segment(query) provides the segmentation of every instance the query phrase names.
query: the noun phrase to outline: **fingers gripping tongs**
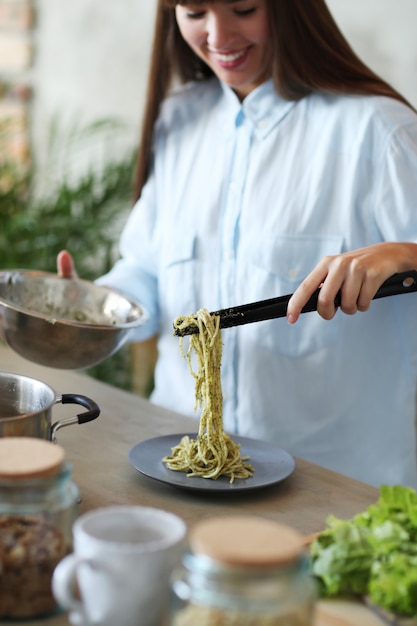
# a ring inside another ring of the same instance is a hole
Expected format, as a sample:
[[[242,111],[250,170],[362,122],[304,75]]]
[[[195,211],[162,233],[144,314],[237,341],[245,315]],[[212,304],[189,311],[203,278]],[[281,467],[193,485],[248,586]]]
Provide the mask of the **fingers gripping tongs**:
[[[216,315],[220,317],[220,328],[227,328],[286,316],[287,306],[292,294],[220,310],[213,312],[212,315]],[[373,299],[377,299],[394,295],[399,295],[412,292],[417,292],[417,271],[413,271],[399,273],[395,274],[385,281],[373,297]],[[320,289],[317,289],[303,308],[302,313],[310,312],[317,310],[317,305]],[[186,326],[186,327],[174,329],[174,334],[178,336],[183,336],[198,333],[198,326]],[[335,306],[338,307],[341,303],[341,293],[339,292],[335,299]]]

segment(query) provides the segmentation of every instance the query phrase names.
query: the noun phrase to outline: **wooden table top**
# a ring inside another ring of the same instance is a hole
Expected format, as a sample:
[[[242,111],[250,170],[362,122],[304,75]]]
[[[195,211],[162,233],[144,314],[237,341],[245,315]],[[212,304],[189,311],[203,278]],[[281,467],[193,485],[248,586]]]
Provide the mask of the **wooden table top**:
[[[102,506],[120,504],[145,505],[166,509],[182,517],[190,527],[203,517],[237,513],[258,515],[288,524],[305,534],[321,530],[329,513],[348,519],[378,499],[378,492],[375,488],[300,459],[296,459],[296,470],[290,477],[281,483],[258,490],[223,495],[205,491],[201,492],[183,490],[160,483],[142,475],[131,466],[128,460],[128,452],[133,445],[150,437],[196,430],[197,421],[159,407],[138,396],[97,381],[82,373],[43,367],[25,360],[6,347],[0,344],[0,371],[28,375],[50,385],[58,396],[65,393],[81,393],[95,400],[102,410],[98,419],[86,424],[68,426],[57,431],[57,440],[65,448],[67,460],[73,465],[73,480],[79,487],[81,498],[79,513]],[[355,622],[347,621],[345,605],[340,612],[337,603],[328,609],[320,605],[316,626],[349,626],[354,623],[363,626],[377,626],[382,623],[364,608],[359,622],[357,612],[363,608],[355,608]],[[70,417],[82,411],[77,405],[57,405],[52,410],[52,422],[61,417]],[[67,616],[62,614],[45,620],[31,620],[32,625],[64,626],[68,623]]]

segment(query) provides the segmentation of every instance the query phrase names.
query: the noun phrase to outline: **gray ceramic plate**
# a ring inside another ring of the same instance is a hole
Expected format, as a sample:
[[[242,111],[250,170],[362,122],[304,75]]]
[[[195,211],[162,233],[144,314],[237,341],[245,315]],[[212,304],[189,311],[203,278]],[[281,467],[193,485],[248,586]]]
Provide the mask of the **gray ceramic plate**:
[[[274,444],[249,438],[232,435],[233,440],[241,446],[241,455],[250,457],[250,462],[254,469],[254,474],[251,478],[243,479],[237,479],[231,485],[228,478],[223,476],[215,480],[196,477],[189,477],[186,473],[169,470],[162,461],[163,457],[170,454],[172,448],[178,444],[183,436],[187,434],[195,439],[196,433],[181,433],[183,434],[167,435],[145,440],[137,444],[130,449],[128,457],[131,464],[134,468],[144,475],[160,482],[184,489],[211,491],[243,491],[260,488],[280,482],[290,476],[295,471],[295,461],[292,456]]]

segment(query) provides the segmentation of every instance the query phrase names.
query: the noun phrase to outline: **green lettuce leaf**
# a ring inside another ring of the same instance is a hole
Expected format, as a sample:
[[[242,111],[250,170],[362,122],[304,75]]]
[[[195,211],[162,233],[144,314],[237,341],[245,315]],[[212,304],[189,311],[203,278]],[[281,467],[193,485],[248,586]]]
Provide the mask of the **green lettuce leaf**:
[[[413,489],[401,486],[381,486],[378,501],[350,520],[342,520],[330,515],[326,521],[327,527],[312,544],[310,550],[310,568],[318,583],[320,596],[327,597],[353,595],[368,596],[373,603],[386,610],[405,616],[417,616],[417,494]]]
[[[399,615],[417,615],[417,556],[400,553],[392,553],[384,562],[375,562],[372,568],[368,591],[371,602]]]

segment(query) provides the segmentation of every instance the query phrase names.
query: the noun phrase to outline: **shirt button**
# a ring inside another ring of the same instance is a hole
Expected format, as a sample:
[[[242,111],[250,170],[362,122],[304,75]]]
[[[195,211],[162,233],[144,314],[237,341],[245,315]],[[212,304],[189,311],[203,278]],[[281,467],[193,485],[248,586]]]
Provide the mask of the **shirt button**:
[[[291,268],[288,273],[288,277],[292,280],[296,279],[298,275],[298,271],[297,268]]]
[[[261,120],[257,122],[257,127],[261,129],[266,127],[267,123],[267,120]]]

